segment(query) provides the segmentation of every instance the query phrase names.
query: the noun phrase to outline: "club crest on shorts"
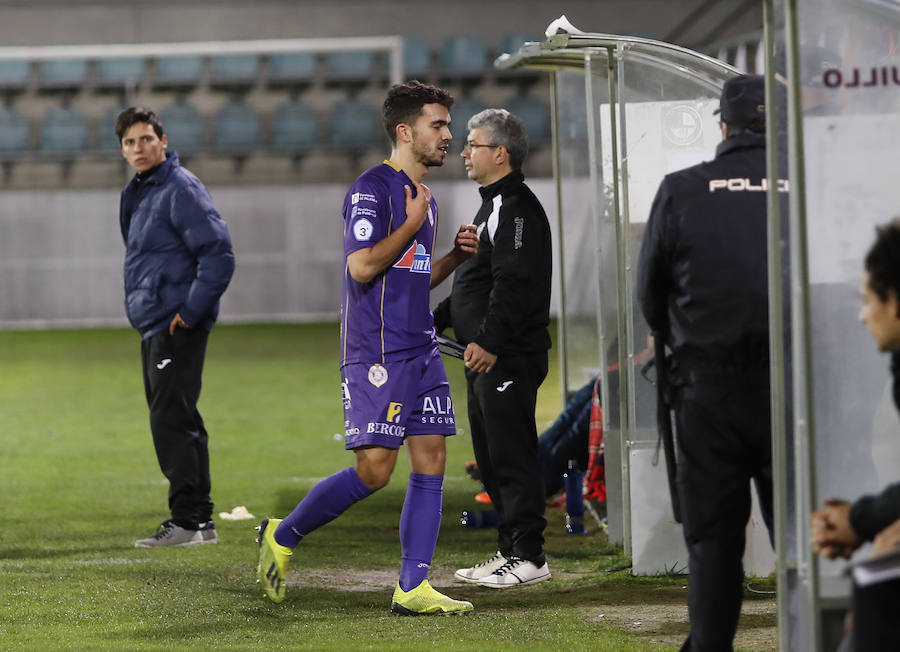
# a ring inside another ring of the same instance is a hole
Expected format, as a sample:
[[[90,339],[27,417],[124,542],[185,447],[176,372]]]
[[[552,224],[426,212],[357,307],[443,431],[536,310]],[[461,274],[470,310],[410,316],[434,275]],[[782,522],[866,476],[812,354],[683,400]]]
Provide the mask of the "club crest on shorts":
[[[388,379],[388,373],[386,368],[380,364],[376,363],[369,368],[368,375],[368,379],[370,383],[376,387],[380,387],[386,383]]]

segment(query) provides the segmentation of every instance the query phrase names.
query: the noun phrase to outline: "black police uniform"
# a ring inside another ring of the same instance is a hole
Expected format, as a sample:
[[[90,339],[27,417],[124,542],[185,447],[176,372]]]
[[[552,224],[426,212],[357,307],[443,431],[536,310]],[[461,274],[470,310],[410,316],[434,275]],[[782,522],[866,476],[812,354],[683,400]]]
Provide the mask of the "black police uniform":
[[[639,294],[644,315],[653,332],[663,335],[673,354],[669,364],[676,422],[678,467],[677,484],[682,509],[683,531],[689,555],[689,584],[688,597],[691,632],[682,650],[731,650],[740,610],[746,525],[751,511],[750,480],[755,480],[766,524],[772,536],[772,465],[768,349],[766,163],[765,136],[748,131],[721,142],[715,159],[666,176],[658,190],[644,236],[639,264]]]
[[[480,188],[483,203],[474,220],[479,232],[479,252],[456,270],[451,295],[434,310],[437,331],[452,325],[457,338],[463,345],[473,341],[498,358],[491,371],[481,374],[467,369],[468,409],[474,452],[484,483],[498,513],[499,551],[506,557],[519,557],[541,566],[545,561],[543,542],[545,495],[537,458],[537,434],[534,416],[537,391],[547,373],[550,338],[548,331],[552,260],[550,226],[540,202],[525,184],[522,172],[514,171],[493,184]]]

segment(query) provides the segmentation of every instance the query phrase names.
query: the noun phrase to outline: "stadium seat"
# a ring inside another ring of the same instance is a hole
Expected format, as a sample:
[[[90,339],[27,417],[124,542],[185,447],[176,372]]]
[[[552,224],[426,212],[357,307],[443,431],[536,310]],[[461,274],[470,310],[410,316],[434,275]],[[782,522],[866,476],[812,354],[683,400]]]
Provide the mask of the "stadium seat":
[[[404,51],[403,58],[404,75],[407,80],[427,77],[431,68],[431,57],[427,42],[423,38],[416,36],[403,36]]]
[[[189,86],[197,84],[203,75],[203,59],[199,56],[179,56],[175,57],[162,57],[157,60],[154,84],[158,86]]]
[[[519,94],[506,100],[503,107],[521,119],[525,126],[528,137],[529,143],[542,143],[550,140],[551,132],[549,106],[539,100],[528,95]]]
[[[260,146],[260,123],[256,110],[247,103],[236,101],[222,106],[216,114],[214,136],[214,144],[216,148],[247,150]]]
[[[355,52],[332,52],[327,54],[325,62],[327,81],[332,82],[364,82],[370,79],[374,70],[374,56],[372,52],[366,51],[359,51]]]
[[[23,60],[8,60],[6,61],[0,61],[0,88],[10,90],[16,89],[20,90],[25,88],[28,84],[30,75],[30,62]]]
[[[375,143],[377,136],[381,131],[375,111],[367,102],[352,98],[339,101],[333,105],[330,116],[331,143],[338,146],[347,147],[367,147]]]
[[[97,148],[106,151],[117,151],[121,148],[118,138],[115,133],[115,128],[117,117],[126,107],[111,106],[106,109],[97,123]]]
[[[83,112],[79,109],[71,107],[52,107],[46,111],[41,128],[41,150],[48,152],[81,152],[87,147],[88,126]]]
[[[183,102],[179,102],[162,109],[159,114],[162,122],[164,131],[167,137],[170,151],[186,152],[202,148],[204,144],[204,121],[195,108]]]
[[[503,36],[498,53],[504,53],[513,54],[517,52],[525,42],[530,42],[534,41],[539,42],[545,39],[537,34],[514,33],[509,33]]]
[[[467,122],[474,115],[488,107],[482,100],[471,97],[463,97],[456,100],[451,110],[451,121],[450,128],[453,139],[452,144],[456,149],[461,150],[468,134]]]
[[[268,59],[268,79],[270,84],[309,83],[315,75],[317,66],[317,58],[314,53],[304,52],[295,53],[278,53],[270,55]]]
[[[241,55],[221,55],[211,57],[211,84],[218,86],[251,86],[255,84],[260,72],[260,58],[256,55]]]
[[[311,147],[318,143],[318,118],[315,108],[308,104],[296,101],[292,101],[281,105],[276,108],[273,118],[272,124],[271,145],[277,149],[287,149]]]
[[[459,77],[474,76],[480,76],[484,74],[487,63],[485,44],[480,37],[472,35],[465,36],[451,36],[445,40],[441,54],[441,60],[442,74]]]
[[[40,63],[40,86],[45,89],[64,88],[77,88],[83,86],[87,80],[88,64],[85,59],[64,59],[60,60],[45,60]]]
[[[17,107],[0,107],[0,152],[10,153],[27,151],[29,144],[29,123],[24,114]]]
[[[103,88],[116,87],[133,87],[139,84],[143,75],[144,67],[144,60],[140,58],[122,58],[120,59],[102,59],[97,61],[96,80],[96,85]]]

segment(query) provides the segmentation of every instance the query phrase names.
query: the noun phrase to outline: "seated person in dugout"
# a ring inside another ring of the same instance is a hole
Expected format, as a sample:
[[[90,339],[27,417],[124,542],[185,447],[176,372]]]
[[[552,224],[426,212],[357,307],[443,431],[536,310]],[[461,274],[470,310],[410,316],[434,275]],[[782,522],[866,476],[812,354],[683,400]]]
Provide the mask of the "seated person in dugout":
[[[837,499],[826,499],[822,509],[811,515],[812,543],[814,551],[824,558],[850,557],[864,542],[874,540],[873,555],[883,554],[900,548],[900,482],[895,482],[876,495],[863,496],[853,503]],[[863,304],[858,319],[866,325],[879,350],[891,355],[890,369],[893,380],[893,399],[900,411],[900,222],[896,219],[877,229],[876,240],[865,258],[865,273],[861,285]],[[900,579],[891,579],[863,587],[854,583],[852,599],[852,639],[855,652],[900,649],[900,628],[896,624],[896,612],[900,599]]]

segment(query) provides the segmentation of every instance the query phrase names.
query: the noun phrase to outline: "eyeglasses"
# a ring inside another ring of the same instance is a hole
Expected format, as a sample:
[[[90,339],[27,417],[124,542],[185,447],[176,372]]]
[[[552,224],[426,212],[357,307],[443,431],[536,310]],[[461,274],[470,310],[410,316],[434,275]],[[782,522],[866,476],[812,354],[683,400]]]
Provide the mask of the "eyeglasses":
[[[471,151],[479,147],[495,148],[501,146],[498,144],[483,144],[467,141],[462,149]]]

